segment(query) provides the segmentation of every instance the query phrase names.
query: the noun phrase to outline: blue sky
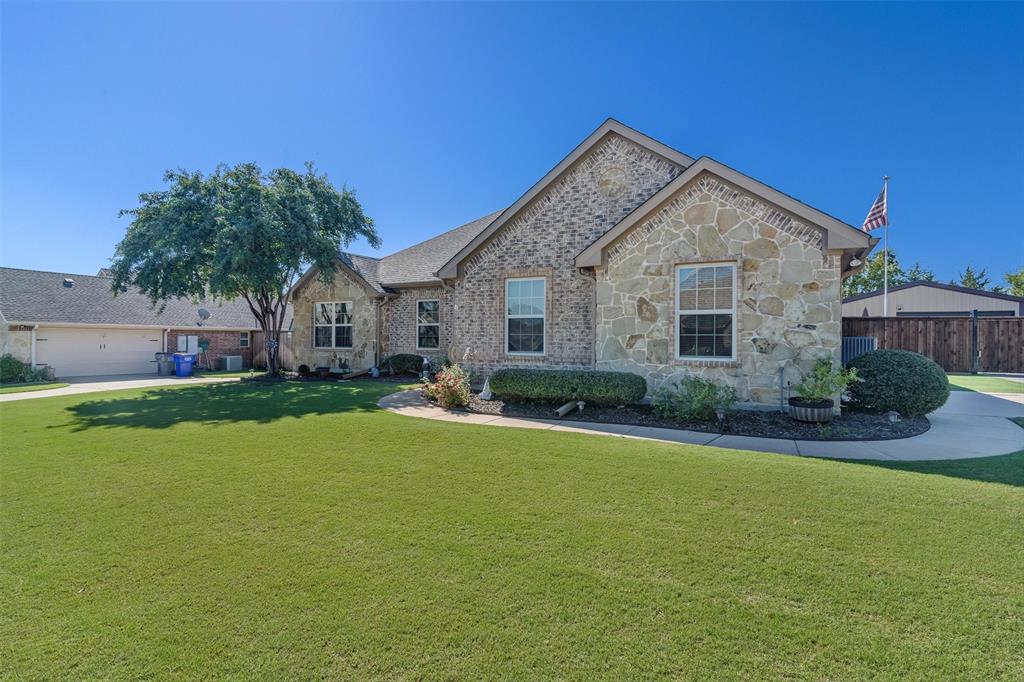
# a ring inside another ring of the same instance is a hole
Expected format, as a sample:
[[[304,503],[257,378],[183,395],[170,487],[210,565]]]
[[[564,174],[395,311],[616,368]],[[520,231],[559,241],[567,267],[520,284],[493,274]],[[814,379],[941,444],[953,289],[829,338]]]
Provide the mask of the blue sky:
[[[89,274],[106,264],[127,224],[116,212],[135,205],[137,193],[159,188],[165,168],[211,169],[219,162],[255,161],[267,169],[313,161],[337,184],[352,187],[379,227],[386,254],[511,203],[609,115],[691,155],[713,157],[858,226],[880,187],[882,174],[890,174],[891,243],[904,262],[919,260],[946,281],[968,262],[1000,275],[1024,263],[1024,5],[914,4],[630,4],[190,4],[144,3],[4,4],[2,8],[2,265]]]

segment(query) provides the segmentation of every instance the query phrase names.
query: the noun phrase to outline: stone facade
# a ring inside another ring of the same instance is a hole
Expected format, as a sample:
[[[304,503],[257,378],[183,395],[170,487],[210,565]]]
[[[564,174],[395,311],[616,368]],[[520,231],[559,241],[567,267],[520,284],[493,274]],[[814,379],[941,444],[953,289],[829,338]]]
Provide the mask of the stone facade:
[[[381,342],[382,356],[403,353],[417,354],[429,357],[452,356],[452,324],[453,318],[451,290],[445,287],[419,287],[399,289],[397,297],[385,301],[383,308],[382,326],[384,333]],[[417,302],[421,300],[438,300],[440,312],[440,340],[438,349],[421,349],[417,347]]]
[[[350,369],[364,369],[372,367],[376,363],[377,339],[378,299],[372,296],[365,286],[339,268],[331,283],[326,285],[317,278],[313,278],[304,285],[293,301],[293,345],[296,365],[304,364],[310,367],[324,366],[338,368],[344,361]],[[323,349],[313,347],[313,306],[319,302],[352,302],[352,348]]]
[[[573,261],[578,253],[680,173],[679,166],[613,133],[588,153],[464,263],[452,294],[454,359],[466,358],[465,365],[482,376],[503,365],[559,367],[592,367],[595,361],[594,334],[594,278],[577,270]],[[545,277],[547,301],[544,357],[507,355],[504,344],[504,295],[506,278],[536,276]]]
[[[0,355],[6,354],[10,354],[17,359],[25,363],[31,362],[31,331],[29,328],[17,326],[9,326],[4,324],[0,326]]]
[[[607,266],[598,269],[596,295],[597,368],[636,372],[647,378],[650,393],[667,379],[691,373],[735,386],[741,401],[778,404],[780,369],[786,381],[796,382],[821,357],[837,358],[840,345],[841,321],[839,257],[823,252],[823,234],[819,228],[806,224],[706,173],[678,191],[659,211],[633,228],[607,249]],[[676,265],[703,262],[736,263],[736,360],[677,360]]]
[[[244,348],[240,346],[240,331],[211,331],[199,327],[185,329],[173,329],[167,333],[167,348],[169,352],[174,352],[177,348],[178,336],[195,335],[210,342],[209,350],[207,354],[210,363],[213,369],[221,369],[220,358],[227,356],[242,356],[243,369],[252,367],[254,333],[249,331],[249,346]],[[204,358],[200,358],[199,362],[204,362]]]

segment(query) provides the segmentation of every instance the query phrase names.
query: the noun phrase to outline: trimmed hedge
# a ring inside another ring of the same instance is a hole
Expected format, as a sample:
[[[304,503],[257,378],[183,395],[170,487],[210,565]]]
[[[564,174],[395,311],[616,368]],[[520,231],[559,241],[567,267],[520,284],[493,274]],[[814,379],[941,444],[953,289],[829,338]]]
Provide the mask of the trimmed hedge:
[[[950,391],[948,379],[943,369],[930,359],[917,353],[901,350],[876,350],[857,357],[848,366],[857,370],[858,380],[851,383],[848,390],[854,407],[865,411],[882,412],[893,410],[904,416],[921,416],[937,409],[947,402]]]
[[[582,400],[594,406],[616,406],[634,403],[643,398],[647,390],[646,380],[638,375],[625,372],[576,370],[513,369],[500,369],[490,376],[490,388],[495,395],[513,402],[540,402],[563,403],[573,400]]]
[[[394,374],[412,374],[417,375],[422,371],[423,361],[423,357],[415,354],[400,353],[391,356],[385,359],[381,364],[382,368],[387,369]]]

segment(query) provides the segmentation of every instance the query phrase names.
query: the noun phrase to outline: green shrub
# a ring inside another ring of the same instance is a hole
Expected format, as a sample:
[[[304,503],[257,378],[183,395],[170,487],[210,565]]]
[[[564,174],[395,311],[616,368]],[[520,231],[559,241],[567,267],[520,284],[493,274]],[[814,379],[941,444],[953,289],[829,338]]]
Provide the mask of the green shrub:
[[[509,369],[500,369],[490,376],[490,388],[495,395],[512,402],[564,403],[573,400],[582,400],[594,406],[619,406],[637,402],[646,394],[647,386],[644,378],[635,374],[623,372],[579,370]]]
[[[656,392],[652,399],[652,408],[659,417],[679,421],[712,421],[716,419],[716,410],[731,411],[736,400],[735,390],[731,387],[718,384],[711,380],[695,376],[687,376],[680,379],[665,382]]]
[[[0,382],[9,383],[23,381],[26,367],[25,364],[10,354],[5,354],[0,357]]]
[[[944,371],[936,363],[922,355],[905,350],[876,350],[857,357],[849,363],[850,368],[855,369],[859,380],[852,383],[849,388],[852,404],[858,409],[874,412],[896,411],[904,416],[919,416],[931,412],[945,404],[950,392],[948,380]]]
[[[442,406],[447,408],[464,406],[468,404],[470,399],[470,374],[457,364],[450,364],[437,372],[433,382],[429,382],[424,385],[424,392],[426,397],[437,402]]]
[[[25,366],[22,380],[26,382],[41,382],[51,380],[50,371],[47,366],[38,366],[34,369],[28,366]]]
[[[423,365],[423,357],[415,354],[400,353],[391,356],[385,359],[381,364],[381,368],[393,374],[418,374],[422,371]]]
[[[822,359],[817,361],[811,372],[798,384],[793,388],[798,396],[808,401],[820,401],[830,399],[843,391],[853,382],[857,380],[857,369],[837,369],[832,366],[832,361],[828,359]]]

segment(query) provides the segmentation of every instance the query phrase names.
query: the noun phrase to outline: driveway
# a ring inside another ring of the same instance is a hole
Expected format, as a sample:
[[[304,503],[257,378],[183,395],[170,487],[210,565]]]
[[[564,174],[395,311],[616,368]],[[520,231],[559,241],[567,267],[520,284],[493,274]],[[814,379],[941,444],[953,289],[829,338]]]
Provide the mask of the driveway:
[[[457,422],[519,428],[546,429],[616,437],[622,437],[824,458],[901,461],[961,459],[1002,455],[1024,450],[1024,430],[1007,417],[1024,417],[1024,394],[988,394],[954,390],[944,407],[929,415],[932,427],[923,434],[905,439],[862,441],[819,441],[765,438],[652,427],[504,417],[446,410],[429,404],[416,389],[385,396],[379,403],[384,409],[408,416]]]
[[[173,386],[238,381],[238,378],[216,377],[197,377],[179,378],[171,376],[157,376],[149,374],[141,375],[125,375],[78,377],[62,377],[60,381],[68,383],[68,387],[22,393],[0,394],[0,402],[80,394],[113,390],[150,387]]]

